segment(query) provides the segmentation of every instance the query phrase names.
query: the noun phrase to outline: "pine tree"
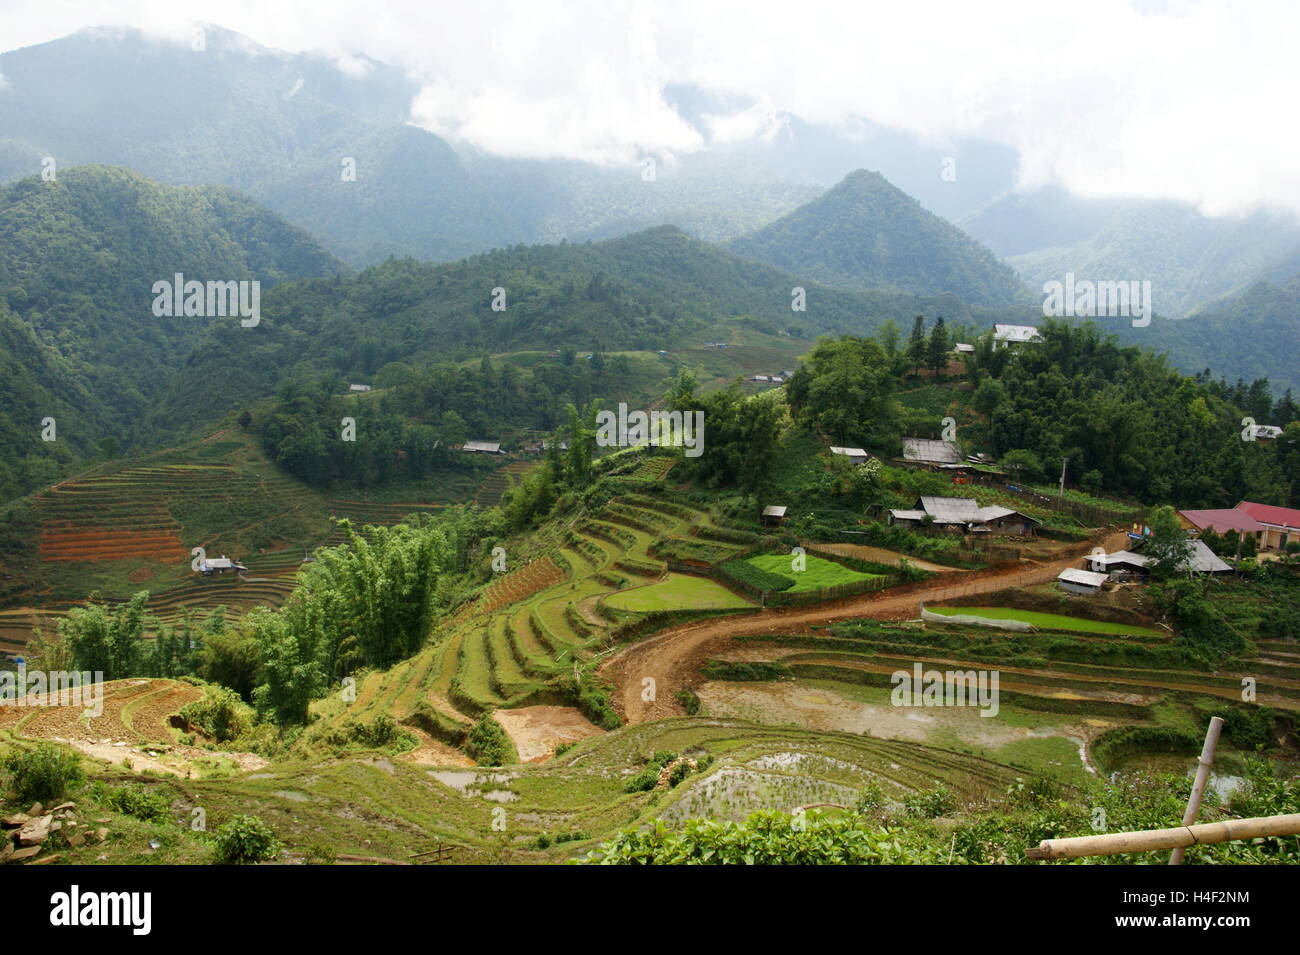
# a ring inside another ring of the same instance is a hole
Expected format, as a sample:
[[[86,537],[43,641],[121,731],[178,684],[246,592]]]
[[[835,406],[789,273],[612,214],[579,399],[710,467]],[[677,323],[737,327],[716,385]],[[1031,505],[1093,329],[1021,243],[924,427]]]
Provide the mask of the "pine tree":
[[[914,370],[918,371],[925,361],[927,353],[927,345],[925,335],[925,321],[923,315],[917,315],[914,320],[907,351],[907,357]]]
[[[937,377],[940,372],[947,364],[949,347],[947,334],[943,317],[938,317],[932,330],[927,349],[927,364]]]

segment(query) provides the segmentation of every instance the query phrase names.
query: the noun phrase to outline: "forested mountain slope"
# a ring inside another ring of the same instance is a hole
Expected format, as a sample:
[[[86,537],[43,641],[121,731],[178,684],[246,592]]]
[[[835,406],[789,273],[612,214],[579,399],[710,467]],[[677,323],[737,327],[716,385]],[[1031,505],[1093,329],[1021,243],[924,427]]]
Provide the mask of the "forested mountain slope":
[[[37,403],[75,409],[59,432],[86,448],[111,435],[121,449],[144,439],[139,427],[152,400],[164,389],[202,335],[208,318],[156,317],[152,311],[154,282],[173,281],[176,272],[197,281],[260,281],[267,288],[284,279],[341,273],[343,266],[308,236],[229,188],[164,187],[125,169],[89,166],[62,170],[52,182],[34,176],[0,189],[0,304],[25,325],[5,334],[6,360],[33,377],[33,386],[21,389],[26,396],[49,394]]]
[[[987,249],[948,222],[932,214],[876,173],[859,169],[823,195],[751,235],[732,241],[732,251],[826,284],[854,288],[892,288],[921,294],[950,293],[970,302],[988,306],[1008,306],[1026,302],[1029,296],[1012,270]]]

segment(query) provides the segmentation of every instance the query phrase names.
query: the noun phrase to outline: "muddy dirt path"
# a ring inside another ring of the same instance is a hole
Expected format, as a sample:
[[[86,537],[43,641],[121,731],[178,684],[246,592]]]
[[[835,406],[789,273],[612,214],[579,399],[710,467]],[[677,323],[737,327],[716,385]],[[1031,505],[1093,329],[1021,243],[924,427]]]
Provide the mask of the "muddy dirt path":
[[[919,615],[919,603],[965,597],[1054,580],[1063,569],[1077,566],[1080,558],[1100,543],[1091,540],[1072,547],[1067,555],[1050,562],[939,575],[928,580],[883,591],[810,606],[768,610],[680,626],[629,647],[609,659],[600,669],[601,675],[615,685],[614,702],[627,723],[646,722],[683,714],[675,696],[680,688],[702,682],[698,667],[734,636],[746,634],[803,632],[814,626],[862,617],[886,620],[913,619]],[[1100,542],[1109,552],[1126,546],[1128,540],[1124,531],[1113,531]],[[646,677],[654,680],[654,700],[643,700]]]

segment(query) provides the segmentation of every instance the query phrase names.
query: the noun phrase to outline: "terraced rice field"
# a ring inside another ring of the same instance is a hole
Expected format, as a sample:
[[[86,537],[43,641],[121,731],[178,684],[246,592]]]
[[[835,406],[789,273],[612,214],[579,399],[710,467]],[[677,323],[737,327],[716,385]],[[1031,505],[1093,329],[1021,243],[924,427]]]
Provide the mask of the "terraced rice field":
[[[628,476],[633,479],[663,481],[676,463],[676,459],[669,457],[648,457]]]
[[[794,585],[789,592],[799,592],[822,589],[863,580],[877,579],[881,576],[859,572],[841,564],[811,555],[804,555],[804,569],[799,571],[793,569],[793,558],[787,554],[762,554],[748,558],[746,562],[771,573],[778,574],[794,581]]]
[[[932,612],[946,616],[960,615],[981,617],[996,620],[1016,620],[1030,623],[1042,629],[1052,629],[1116,635],[1135,635],[1161,637],[1161,633],[1151,628],[1130,624],[1115,623],[1012,608],[994,607],[927,607]]]
[[[382,686],[372,676],[362,684],[358,698],[351,706],[319,705],[316,710],[323,720],[366,719],[383,711],[408,722],[421,704],[429,706],[463,729],[486,713],[553,702],[556,677],[570,673],[574,662],[586,660],[608,648],[613,628],[653,609],[750,607],[749,603],[710,579],[666,573],[665,563],[651,554],[666,535],[685,534],[692,526],[708,526],[708,515],[675,499],[628,495],[615,498],[594,518],[579,519],[570,527],[556,529],[555,550],[497,579],[438,633],[432,645],[409,661],[389,671]],[[527,748],[537,746],[537,728],[526,721],[505,720],[525,735],[519,742]]]
[[[521,476],[537,464],[536,460],[520,460],[512,462],[493,472],[484,480],[474,498],[474,503],[482,507],[497,506],[505,492],[513,482],[517,482]]]
[[[754,605],[711,579],[681,574],[667,574],[662,581],[623,592],[607,599],[606,603],[614,608],[638,612],[675,609],[686,607],[705,609],[723,609],[748,607]]]
[[[176,741],[169,722],[185,705],[203,697],[203,690],[188,683],[164,679],[131,679],[110,682],[83,689],[80,702],[56,705],[37,697],[30,697],[26,706],[0,705],[0,728],[22,738],[76,740],[88,742],[171,743]]]

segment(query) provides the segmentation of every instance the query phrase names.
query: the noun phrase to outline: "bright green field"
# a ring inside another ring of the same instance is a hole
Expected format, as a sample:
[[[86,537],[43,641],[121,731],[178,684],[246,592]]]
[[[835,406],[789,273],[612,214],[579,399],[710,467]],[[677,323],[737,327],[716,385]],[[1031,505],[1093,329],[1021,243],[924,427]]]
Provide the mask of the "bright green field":
[[[1161,633],[1153,629],[1139,626],[1098,621],[1074,617],[1002,607],[933,607],[928,609],[935,613],[948,616],[957,615],[977,616],[992,619],[1009,619],[1027,622],[1043,629],[1051,629],[1120,635],[1129,634],[1160,637]]]
[[[814,591],[837,585],[872,579],[882,576],[859,572],[838,563],[810,555],[806,556],[806,569],[801,572],[792,571],[791,566],[793,558],[787,554],[763,554],[748,558],[747,562],[768,572],[778,574],[795,581],[795,585],[786,592]]]
[[[670,573],[660,582],[615,593],[605,599],[605,603],[612,608],[636,612],[685,609],[720,609],[749,607],[751,603],[710,579],[688,575]]]

